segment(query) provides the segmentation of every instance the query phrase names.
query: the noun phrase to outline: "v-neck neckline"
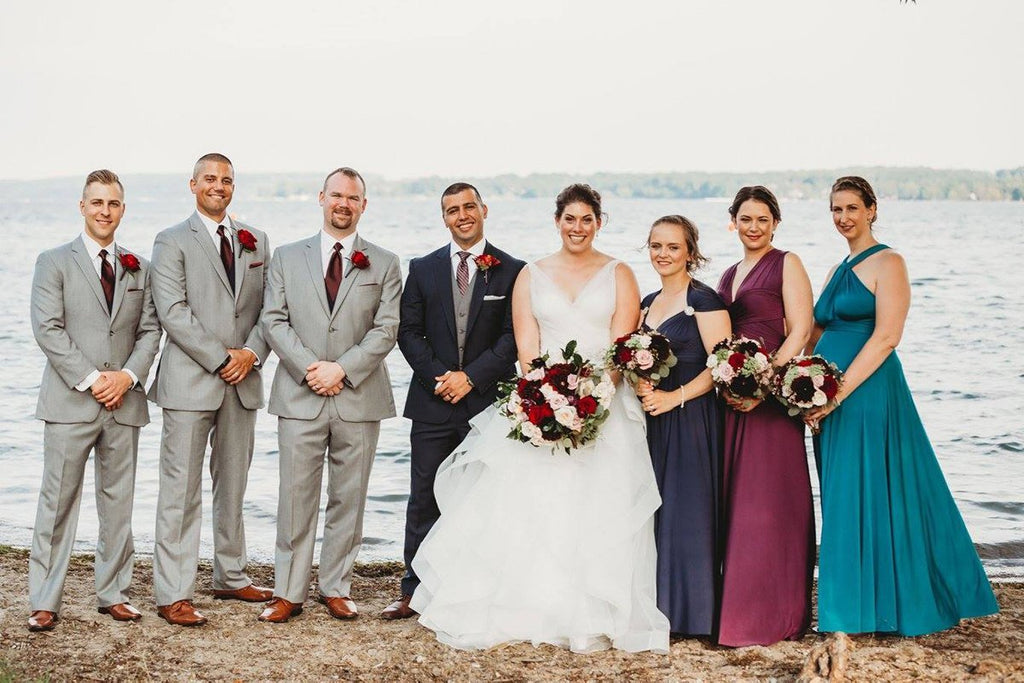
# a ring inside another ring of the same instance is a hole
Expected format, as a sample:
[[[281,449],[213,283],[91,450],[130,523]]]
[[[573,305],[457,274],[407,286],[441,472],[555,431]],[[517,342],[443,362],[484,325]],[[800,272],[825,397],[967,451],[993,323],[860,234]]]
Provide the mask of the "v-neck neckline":
[[[570,305],[575,305],[600,274],[612,263],[616,263],[616,259],[610,259],[607,263],[600,267],[594,274],[590,276],[577,293],[576,298],[571,298],[565,291],[540,265],[535,263],[534,267],[541,272],[550,283],[562,296]]]
[[[762,264],[767,256],[776,249],[773,247],[764,253],[753,265],[747,272],[737,285],[735,282],[739,267],[742,263],[738,264],[733,274],[733,282],[730,283],[730,298],[733,303],[739,298],[742,288],[750,279],[755,272]]]

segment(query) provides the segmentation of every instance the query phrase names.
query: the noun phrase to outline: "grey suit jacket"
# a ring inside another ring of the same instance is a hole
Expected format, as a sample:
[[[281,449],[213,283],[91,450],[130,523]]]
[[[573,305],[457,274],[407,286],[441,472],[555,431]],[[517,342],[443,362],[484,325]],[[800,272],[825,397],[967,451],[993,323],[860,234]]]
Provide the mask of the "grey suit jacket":
[[[364,252],[371,264],[364,270],[349,266],[340,286],[333,311],[328,308],[320,250],[320,236],[319,232],[313,237],[277,248],[269,272],[262,322],[266,339],[280,359],[271,390],[269,412],[285,418],[312,419],[320,413],[327,400],[335,401],[340,415],[348,422],[377,421],[396,415],[389,375],[384,360],[396,343],[402,285],[399,259],[396,255],[356,236],[352,250]],[[306,367],[318,360],[336,361],[346,372],[345,386],[340,394],[329,399],[315,394],[305,383]]]
[[[270,351],[259,327],[270,247],[264,232],[230,220],[234,236],[236,297],[232,292],[219,252],[196,212],[189,219],[159,233],[155,241],[153,255],[153,295],[160,321],[167,335],[150,398],[163,408],[179,410],[215,410],[220,407],[226,391],[232,388],[216,372],[227,357],[227,349],[249,347],[265,362]],[[253,410],[262,407],[264,399],[259,366],[235,387],[242,405]],[[255,251],[243,251],[237,238],[239,229],[249,230],[257,239]]]
[[[137,272],[129,272],[115,259],[115,287],[112,313],[108,309],[99,278],[80,235],[72,242],[42,253],[37,259],[31,293],[31,320],[35,339],[47,358],[39,393],[36,417],[48,422],[61,423],[93,422],[103,409],[89,391],[81,392],[74,388],[93,371],[131,369],[139,382],[125,394],[122,406],[113,412],[113,418],[120,424],[141,427],[149,422],[144,386],[158,348],[161,334],[152,296],[150,263],[137,256],[141,266]],[[118,246],[117,256],[130,253]]]

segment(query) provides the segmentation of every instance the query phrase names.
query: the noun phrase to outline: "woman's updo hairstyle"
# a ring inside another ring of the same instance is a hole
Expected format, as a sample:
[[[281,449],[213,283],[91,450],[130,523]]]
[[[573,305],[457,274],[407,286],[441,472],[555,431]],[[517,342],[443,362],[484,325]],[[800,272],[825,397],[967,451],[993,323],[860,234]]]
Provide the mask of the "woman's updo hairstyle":
[[[587,184],[577,183],[569,186],[562,190],[558,195],[556,199],[556,207],[555,216],[556,220],[560,219],[566,208],[570,204],[578,202],[588,205],[593,211],[599,222],[602,218],[601,203],[601,196],[597,191]]]
[[[858,194],[863,202],[866,208],[876,207],[875,213],[871,220],[871,225],[878,219],[877,204],[877,198],[875,192],[869,182],[861,176],[845,176],[837,179],[834,183],[831,190],[830,197],[840,191],[849,191]]]
[[[687,264],[687,272],[691,273],[707,264],[709,259],[701,253],[698,246],[699,234],[697,226],[683,215],[664,215],[652,224],[646,244],[650,245],[650,237],[654,228],[662,224],[667,224],[677,226],[682,230],[689,255],[689,260]]]
[[[735,221],[739,210],[743,203],[749,200],[753,200],[765,204],[768,208],[775,222],[779,223],[782,219],[781,209],[778,201],[775,195],[766,187],[762,185],[742,187],[737,193],[729,209],[729,215]]]

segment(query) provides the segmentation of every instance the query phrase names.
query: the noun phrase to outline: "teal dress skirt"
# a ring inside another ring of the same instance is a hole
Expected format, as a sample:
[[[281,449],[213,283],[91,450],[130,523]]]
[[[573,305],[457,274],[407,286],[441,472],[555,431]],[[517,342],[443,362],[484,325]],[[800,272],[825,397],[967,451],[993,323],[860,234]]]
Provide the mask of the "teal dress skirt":
[[[877,632],[919,635],[950,628],[963,618],[994,614],[999,608],[965,525],[953,499],[913,401],[898,355],[894,352],[823,421],[815,445],[821,483],[822,524],[819,563],[818,596],[819,632]],[[815,306],[815,320],[825,330],[814,350],[845,371],[875,329],[875,297],[851,269],[886,245],[877,245],[840,264]]]

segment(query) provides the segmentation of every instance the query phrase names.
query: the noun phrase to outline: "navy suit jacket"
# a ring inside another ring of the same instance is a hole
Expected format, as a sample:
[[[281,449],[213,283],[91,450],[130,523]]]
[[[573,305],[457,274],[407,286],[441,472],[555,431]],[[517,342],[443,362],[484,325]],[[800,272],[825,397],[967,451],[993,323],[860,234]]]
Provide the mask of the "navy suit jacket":
[[[524,263],[486,242],[484,252],[497,258],[501,264],[474,275],[462,364],[460,368],[452,285],[453,278],[449,245],[411,261],[405,288],[402,293],[398,344],[413,372],[404,413],[406,418],[432,424],[466,420],[480,412],[496,400],[497,382],[515,375],[516,350],[512,327],[511,304],[513,285]],[[460,370],[466,373],[475,387],[455,406],[434,395],[435,378],[450,370]]]

